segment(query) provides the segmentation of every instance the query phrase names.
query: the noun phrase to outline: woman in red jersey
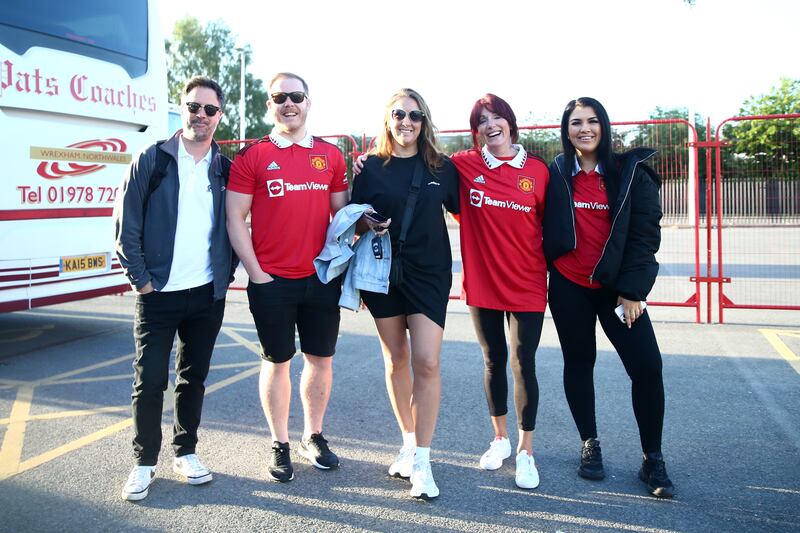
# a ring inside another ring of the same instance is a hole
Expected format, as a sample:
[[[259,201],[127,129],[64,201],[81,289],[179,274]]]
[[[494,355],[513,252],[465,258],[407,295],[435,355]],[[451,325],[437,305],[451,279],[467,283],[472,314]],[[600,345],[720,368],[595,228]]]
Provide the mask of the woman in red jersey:
[[[507,431],[508,393],[506,368],[510,357],[504,328],[508,325],[518,433],[515,482],[521,488],[536,488],[540,482],[533,455],[533,438],[538,406],[539,393],[535,367],[535,355],[540,339],[546,302],[547,272],[542,247],[542,221],[549,174],[546,163],[517,144],[518,129],[514,112],[506,101],[493,94],[487,94],[474,104],[470,117],[470,124],[475,148],[454,154],[451,159],[459,171],[461,248],[463,264],[463,288],[476,333],[484,355],[484,386],[495,437],[480,460],[480,466],[487,470],[497,470],[512,453]]]
[[[552,182],[548,190],[544,224],[544,249],[550,270],[549,303],[563,353],[565,393],[583,444],[578,474],[584,478],[598,480],[605,476],[595,420],[593,371],[596,358],[595,328],[597,320],[616,350],[632,382],[632,404],[639,430],[644,459],[638,475],[653,496],[671,498],[675,490],[667,474],[661,450],[664,410],[664,393],[661,356],[651,322],[643,304],[654,283],[659,268],[654,255],[659,248],[661,211],[658,192],[660,178],[645,162],[656,153],[651,149],[637,148],[620,155],[612,151],[610,120],[602,105],[593,98],[579,98],[568,103],[562,115],[561,137],[564,153],[556,157],[550,167]]]

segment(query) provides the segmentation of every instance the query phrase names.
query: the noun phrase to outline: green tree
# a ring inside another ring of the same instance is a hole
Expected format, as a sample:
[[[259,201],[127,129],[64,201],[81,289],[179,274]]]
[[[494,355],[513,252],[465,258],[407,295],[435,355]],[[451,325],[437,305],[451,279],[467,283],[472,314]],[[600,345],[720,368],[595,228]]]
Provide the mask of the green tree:
[[[240,63],[240,55],[236,47],[236,39],[222,21],[210,22],[203,28],[196,18],[188,17],[177,22],[173,31],[172,40],[164,40],[168,59],[168,80],[170,100],[179,103],[181,90],[186,80],[196,75],[206,75],[218,81],[226,97],[224,115],[219,125],[215,138],[222,140],[239,138]],[[257,138],[268,134],[272,127],[265,121],[267,92],[262,81],[253,77],[249,72],[245,74],[245,98],[246,134],[248,138]],[[245,45],[244,50],[247,65],[250,61],[251,53],[250,45]]]
[[[723,132],[725,139],[729,140],[733,152],[740,158],[756,164],[783,165],[800,163],[800,119],[788,120],[756,120],[731,123],[725,126]],[[781,78],[779,85],[772,88],[769,93],[752,97],[745,101],[740,110],[740,115],[748,116],[755,115],[800,114],[800,79]]]

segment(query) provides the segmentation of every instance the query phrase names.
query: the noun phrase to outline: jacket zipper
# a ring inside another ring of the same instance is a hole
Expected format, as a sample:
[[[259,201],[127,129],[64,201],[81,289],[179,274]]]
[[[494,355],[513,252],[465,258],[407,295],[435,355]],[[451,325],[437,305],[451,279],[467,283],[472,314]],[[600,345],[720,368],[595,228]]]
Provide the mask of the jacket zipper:
[[[608,237],[603,247],[601,255],[588,279],[590,284],[592,283],[596,270],[603,258],[607,245],[610,240],[612,234],[617,220],[628,197],[637,166],[641,163],[651,158],[656,153],[654,153],[649,156],[636,162],[631,172],[627,189],[625,195],[618,211],[614,218]]]
[[[577,241],[575,221],[574,206],[574,200],[573,200],[569,185],[566,179],[564,171],[559,163],[557,158],[556,162],[559,168],[560,173],[567,189],[568,195],[567,194],[569,210],[572,219],[573,237],[573,250],[575,250],[577,246]]]

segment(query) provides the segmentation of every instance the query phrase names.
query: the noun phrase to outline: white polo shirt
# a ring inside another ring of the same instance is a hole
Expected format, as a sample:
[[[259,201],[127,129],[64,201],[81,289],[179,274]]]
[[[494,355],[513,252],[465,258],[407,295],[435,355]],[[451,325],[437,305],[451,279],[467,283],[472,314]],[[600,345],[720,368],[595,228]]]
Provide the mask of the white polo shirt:
[[[194,158],[185,148],[181,136],[178,152],[178,166],[179,184],[177,225],[169,280],[161,291],[165,292],[183,290],[201,286],[213,281],[210,252],[211,244],[211,234],[214,222],[213,200],[208,173],[211,157],[211,148],[201,160],[195,163]]]

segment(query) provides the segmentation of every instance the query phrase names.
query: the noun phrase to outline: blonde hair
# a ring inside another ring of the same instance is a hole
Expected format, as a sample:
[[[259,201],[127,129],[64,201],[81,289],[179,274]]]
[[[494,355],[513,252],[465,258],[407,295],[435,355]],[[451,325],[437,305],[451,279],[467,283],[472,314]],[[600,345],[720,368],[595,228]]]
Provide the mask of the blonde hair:
[[[423,160],[430,171],[434,171],[442,166],[443,154],[439,147],[437,138],[438,130],[432,121],[430,110],[421,95],[412,89],[408,88],[402,88],[392,95],[385,109],[383,129],[378,136],[374,147],[369,153],[384,159],[387,164],[393,152],[393,139],[390,126],[391,114],[395,104],[400,98],[407,97],[413,99],[425,115],[421,123],[421,130],[417,140],[418,152],[422,154]]]

